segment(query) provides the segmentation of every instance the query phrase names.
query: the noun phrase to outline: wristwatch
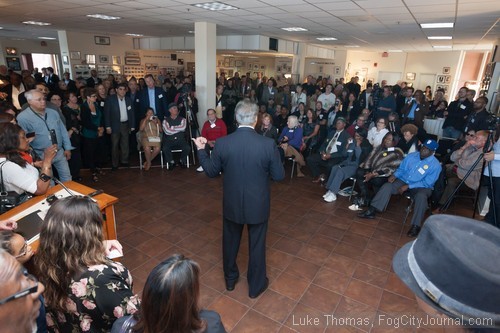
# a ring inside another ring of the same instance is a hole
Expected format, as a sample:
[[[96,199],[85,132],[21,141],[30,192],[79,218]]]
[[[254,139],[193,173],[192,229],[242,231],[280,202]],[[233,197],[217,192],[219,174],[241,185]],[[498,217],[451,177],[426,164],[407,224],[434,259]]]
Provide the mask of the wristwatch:
[[[47,182],[51,180],[53,178],[44,173],[41,173],[39,177],[43,182]]]

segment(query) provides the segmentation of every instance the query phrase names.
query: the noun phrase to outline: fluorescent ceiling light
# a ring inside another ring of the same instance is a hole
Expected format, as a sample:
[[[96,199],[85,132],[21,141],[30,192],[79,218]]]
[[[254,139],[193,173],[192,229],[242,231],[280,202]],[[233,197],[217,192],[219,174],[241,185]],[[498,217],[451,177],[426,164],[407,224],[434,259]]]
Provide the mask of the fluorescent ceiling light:
[[[218,2],[209,2],[211,3],[207,3],[193,4],[192,6],[213,11],[233,10],[239,9],[239,8],[222,3]]]
[[[191,30],[189,31],[188,32],[188,33],[193,34],[196,32]]]
[[[190,54],[192,52],[190,51],[177,50],[176,53]]]
[[[114,16],[110,16],[102,14],[90,14],[85,16],[98,19],[107,20],[117,20],[122,18],[120,17]]]
[[[4,28],[2,27],[0,27],[0,30]]]
[[[283,30],[291,32],[299,32],[308,31],[307,29],[299,27],[290,27],[286,28],[280,28]]]
[[[454,23],[422,23],[421,25],[420,23],[422,29],[439,28],[452,28],[454,27]]]
[[[432,47],[435,49],[452,49],[452,46],[450,45],[436,45]]]
[[[51,23],[36,21],[24,21],[21,23],[32,25],[46,26],[51,25]]]
[[[47,40],[56,40],[56,38],[54,37],[38,37],[38,39]]]
[[[248,51],[235,51],[235,53],[244,54],[249,54],[253,52]]]
[[[233,57],[233,55],[231,54],[221,54],[221,56],[228,57]]]
[[[427,38],[430,40],[451,40],[452,38],[452,36],[428,36]]]
[[[331,37],[320,37],[316,38],[317,40],[324,41],[333,41],[337,40],[337,38]]]
[[[343,47],[350,48],[357,48],[360,46],[358,45],[346,45]]]
[[[125,34],[128,36],[139,37],[145,36],[142,34],[138,34],[130,33]]]
[[[400,53],[404,51],[402,50],[395,49],[393,50],[388,50],[388,52],[395,53]]]

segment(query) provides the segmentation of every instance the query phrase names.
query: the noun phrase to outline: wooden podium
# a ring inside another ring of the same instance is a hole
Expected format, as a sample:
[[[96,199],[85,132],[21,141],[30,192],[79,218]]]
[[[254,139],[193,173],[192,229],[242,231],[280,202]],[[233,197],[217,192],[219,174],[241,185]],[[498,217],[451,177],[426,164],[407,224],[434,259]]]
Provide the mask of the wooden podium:
[[[103,229],[104,239],[117,239],[114,209],[114,204],[118,202],[118,198],[109,195],[104,193],[102,193],[93,197],[103,214]],[[16,207],[1,215],[0,216],[0,220],[4,220],[23,213],[24,211],[37,204],[45,200],[49,196],[64,189],[59,184],[49,189],[45,195],[36,196],[24,203]],[[65,186],[71,190],[80,194],[87,195],[95,191],[96,190],[73,181],[69,181],[64,183]],[[37,239],[30,244],[34,251],[38,250],[39,240]]]

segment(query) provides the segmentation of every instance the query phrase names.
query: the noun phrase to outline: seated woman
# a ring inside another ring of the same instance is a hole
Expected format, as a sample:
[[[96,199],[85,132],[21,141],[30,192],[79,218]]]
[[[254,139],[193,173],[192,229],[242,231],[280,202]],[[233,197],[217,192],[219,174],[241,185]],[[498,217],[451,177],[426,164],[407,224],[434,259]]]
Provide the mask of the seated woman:
[[[21,202],[29,198],[28,192],[35,195],[45,194],[50,185],[50,177],[52,177],[52,162],[57,152],[57,145],[52,145],[45,149],[44,156],[41,167],[41,174],[49,177],[40,177],[40,173],[35,167],[30,164],[20,155],[20,151],[28,151],[29,147],[28,141],[24,130],[20,127],[11,123],[2,123],[0,126],[0,168],[2,175],[4,185],[6,191],[14,191],[22,196]]]
[[[270,114],[266,113],[265,113],[261,115],[261,119],[260,124],[257,124],[255,131],[259,134],[273,139],[277,144],[279,135],[278,130],[272,123],[272,118]]]
[[[151,165],[151,161],[160,153],[161,149],[161,124],[159,119],[155,116],[152,108],[148,108],[145,116],[141,121],[139,126],[141,146],[143,148],[146,161],[144,163],[144,168],[146,171],[150,169]]]
[[[322,196],[326,202],[332,202],[336,200],[338,192],[343,181],[355,175],[360,162],[364,161],[370,152],[372,147],[366,139],[367,133],[366,129],[362,128],[358,128],[355,133],[354,140],[351,137],[348,142],[347,153],[346,159],[339,164],[334,166],[331,170],[330,175],[325,185],[327,192]]]
[[[44,220],[40,234],[40,246],[34,261],[39,273],[39,280],[46,286],[44,294],[49,332],[78,332],[82,331],[99,332],[106,332],[110,330],[114,321],[122,316],[135,313],[139,306],[139,298],[132,293],[132,279],[128,270],[120,263],[114,262],[106,257],[113,247],[121,253],[121,245],[116,241],[103,242],[102,215],[97,204],[87,197],[72,196],[58,200],[52,204]]]
[[[355,203],[358,207],[362,207],[368,204],[370,198],[367,185],[371,183],[375,193],[379,190],[382,185],[386,183],[388,178],[392,175],[399,166],[404,157],[404,153],[401,149],[396,147],[399,138],[395,135],[389,132],[384,137],[381,145],[373,149],[372,151],[365,161],[360,164],[356,174],[357,183],[360,190],[360,194]]]
[[[303,137],[302,141],[306,144],[305,151],[309,152],[314,149],[317,145],[319,133],[320,125],[316,117],[315,113],[312,109],[308,109],[306,113],[307,119],[303,124]]]
[[[0,240],[2,240],[2,244],[0,244],[0,248],[4,249],[13,256],[14,256],[19,263],[23,265],[29,261],[33,256],[34,252],[23,236],[10,230],[4,230],[0,232]]]
[[[369,130],[367,139],[374,148],[378,147],[382,142],[384,137],[389,131],[387,128],[388,120],[382,117],[381,117],[376,120],[375,126],[373,127]]]
[[[306,121],[306,108],[304,103],[299,103],[297,109],[297,111],[293,112],[292,115],[297,117],[298,123],[301,124],[305,121]]]
[[[199,300],[200,296],[200,269],[198,264],[182,255],[176,254],[156,266],[149,275],[143,289],[141,309],[133,315],[118,319],[113,326],[111,333],[141,333],[164,332],[188,332],[211,333],[222,333],[226,332],[220,317],[216,312],[207,310],[200,310]]]
[[[412,124],[405,124],[401,129],[401,131],[403,135],[403,139],[399,141],[398,146],[403,152],[406,155],[410,153],[414,152],[418,150],[418,145],[419,141],[417,135],[418,131],[418,127]]]
[[[300,168],[305,166],[305,162],[300,150],[302,144],[303,130],[299,125],[297,117],[292,115],[288,117],[287,126],[283,130],[278,140],[280,153],[283,161],[285,157],[293,157],[297,163],[297,177],[305,177]]]

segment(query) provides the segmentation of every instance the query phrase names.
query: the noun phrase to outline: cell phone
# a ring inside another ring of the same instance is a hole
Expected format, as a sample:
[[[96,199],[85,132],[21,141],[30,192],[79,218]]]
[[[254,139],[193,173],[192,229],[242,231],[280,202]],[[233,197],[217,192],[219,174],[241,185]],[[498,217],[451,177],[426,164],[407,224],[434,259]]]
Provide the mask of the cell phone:
[[[57,139],[56,133],[54,129],[51,129],[49,133],[50,133],[50,135],[51,141],[53,145],[57,145],[58,144]]]
[[[53,194],[53,195],[50,196],[46,198],[47,204],[48,202],[50,206],[51,205],[56,201],[58,200],[57,196]]]
[[[35,134],[35,132],[30,132],[26,134],[26,138],[30,138],[35,137],[36,132]]]

